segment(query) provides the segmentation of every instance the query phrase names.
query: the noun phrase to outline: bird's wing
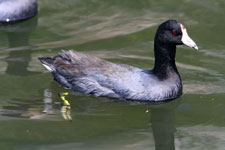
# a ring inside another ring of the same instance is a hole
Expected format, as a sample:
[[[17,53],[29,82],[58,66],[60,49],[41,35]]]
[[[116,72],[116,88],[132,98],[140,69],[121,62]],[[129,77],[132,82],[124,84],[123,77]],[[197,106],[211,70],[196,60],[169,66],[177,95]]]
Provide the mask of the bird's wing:
[[[53,71],[51,71],[55,78],[55,80],[66,87],[75,89],[84,93],[90,93],[94,95],[101,96],[106,93],[109,94],[116,93],[118,94],[123,93],[123,96],[130,92],[129,90],[135,89],[136,84],[139,83],[139,76],[135,72],[141,71],[140,69],[127,65],[115,64],[87,54],[75,51],[63,51],[58,55],[52,58],[45,58],[44,62],[42,57],[41,59],[42,63],[48,66]]]

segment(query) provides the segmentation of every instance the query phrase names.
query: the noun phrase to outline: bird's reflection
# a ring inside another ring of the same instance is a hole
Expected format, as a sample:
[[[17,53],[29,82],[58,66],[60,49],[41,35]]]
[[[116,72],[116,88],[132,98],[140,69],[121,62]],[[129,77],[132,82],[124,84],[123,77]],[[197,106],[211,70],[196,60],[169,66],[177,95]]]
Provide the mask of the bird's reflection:
[[[31,72],[27,70],[29,63],[31,59],[31,55],[33,46],[29,45],[29,40],[31,32],[36,28],[37,24],[37,17],[32,18],[32,19],[15,24],[5,24],[0,26],[0,31],[2,31],[7,36],[8,42],[8,47],[10,48],[0,50],[3,51],[9,51],[9,55],[3,60],[6,61],[8,65],[6,71],[7,74],[15,75],[20,76],[35,74],[37,74],[35,72]]]
[[[175,150],[174,135],[174,134],[176,130],[174,126],[175,118],[175,111],[179,103],[179,100],[175,100],[167,103],[151,107],[150,111],[151,115],[151,120],[150,118],[153,134],[155,142],[155,150]]]
[[[8,48],[1,49],[0,52],[7,52],[7,57],[2,59],[3,61],[7,63],[7,67],[5,73],[9,75],[17,76],[21,77],[39,74],[42,72],[28,71],[28,67],[31,60],[31,56],[34,51],[32,50],[35,46],[30,45],[29,41],[31,33],[34,31],[37,26],[38,22],[38,17],[34,17],[34,18],[20,22],[16,23],[5,24],[0,24],[0,32],[4,34],[8,40]],[[43,103],[39,100],[36,108],[29,107],[35,102],[28,99],[19,98],[13,99],[15,105],[19,106],[24,110],[18,110],[18,107],[10,106],[4,106],[0,111],[2,115],[20,118],[23,117],[27,118],[28,117],[32,119],[38,119],[43,118],[47,114],[51,114],[53,111],[53,105],[52,94],[51,89],[43,89],[42,94],[43,92]],[[45,107],[41,110],[39,103]],[[24,82],[28,82],[25,79]],[[21,78],[22,80],[25,78]],[[22,85],[17,85],[20,86]]]
[[[19,118],[25,118],[35,120],[62,120],[62,119],[71,121],[72,119],[70,112],[71,112],[71,109],[66,106],[62,106],[60,102],[54,97],[54,94],[50,88],[46,89],[43,89],[43,93],[42,102],[38,97],[37,100],[33,99],[34,100],[18,98],[19,99],[12,99],[8,104],[10,105],[2,106],[1,106],[0,110],[0,114],[3,116]]]

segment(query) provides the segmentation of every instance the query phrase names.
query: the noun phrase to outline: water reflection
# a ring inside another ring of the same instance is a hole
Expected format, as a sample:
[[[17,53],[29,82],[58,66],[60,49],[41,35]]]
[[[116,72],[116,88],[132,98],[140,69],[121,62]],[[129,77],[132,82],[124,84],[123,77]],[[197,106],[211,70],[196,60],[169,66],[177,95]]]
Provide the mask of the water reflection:
[[[0,51],[9,51],[9,52],[8,56],[3,60],[8,64],[6,71],[7,74],[15,75],[20,76],[35,74],[37,74],[35,72],[31,72],[27,70],[29,63],[31,59],[31,55],[33,46],[29,45],[29,40],[31,32],[36,28],[37,24],[37,17],[36,17],[29,20],[15,24],[9,24],[1,25],[0,27],[0,31],[2,31],[7,36],[8,42],[8,47],[10,48],[5,49],[1,49]]]
[[[13,75],[11,76],[7,76],[11,79],[16,79],[16,81],[22,81],[12,85],[8,87],[8,91],[13,91],[13,89],[21,89],[22,93],[28,93],[32,95],[33,93],[28,90],[23,89],[25,85],[29,86],[29,82],[36,79],[33,76],[28,78],[28,76],[41,74],[43,72],[28,71],[29,64],[32,59],[33,48],[36,46],[31,46],[29,42],[31,33],[34,31],[37,26],[38,22],[38,17],[34,17],[34,18],[24,21],[12,24],[0,24],[0,30],[6,37],[8,41],[8,48],[0,49],[0,52],[7,52],[7,57],[0,59],[7,63],[4,77],[8,75]],[[3,105],[1,110],[0,108],[0,113],[4,116],[19,118],[42,119],[47,116],[44,115],[53,113],[52,93],[50,89],[40,89],[41,93],[43,93],[43,102],[38,99],[36,100],[22,97],[24,94],[13,96],[10,99],[7,105]],[[31,83],[32,88],[37,85]]]
[[[159,1],[145,0],[141,1],[119,0],[110,1],[96,0],[71,0],[67,1],[63,0],[54,1],[50,0],[41,0],[40,4],[39,27],[34,33],[35,26],[30,30],[31,25],[24,25],[24,31],[18,32],[19,26],[31,21],[22,22],[9,27],[0,27],[1,32],[0,37],[1,52],[0,75],[0,129],[2,136],[0,137],[1,145],[5,149],[89,149],[114,149],[132,150],[164,149],[224,149],[225,145],[224,138],[225,125],[224,108],[224,77],[225,71],[223,66],[224,62],[224,23],[224,1],[216,1],[204,0],[196,1],[192,0],[174,1]],[[106,101],[94,97],[76,96],[71,99],[73,122],[65,121],[61,115],[61,106],[54,103],[58,100],[57,93],[59,89],[57,85],[51,85],[52,76],[48,73],[39,74],[33,70],[45,70],[35,59],[39,56],[55,55],[61,49],[75,49],[91,52],[118,63],[128,64],[147,69],[152,65],[152,48],[156,25],[170,18],[175,18],[187,25],[192,35],[202,47],[198,53],[194,53],[188,49],[179,46],[177,53],[178,65],[183,81],[186,95],[182,99],[182,107],[176,108],[176,104],[172,102],[148,108],[151,113],[143,113],[148,106],[139,106]],[[33,47],[30,40],[39,47]]]
[[[3,105],[1,106],[0,113],[2,116],[6,116],[11,118],[20,119],[42,120],[63,120],[64,118],[60,116],[65,114],[61,111],[60,110],[60,106],[61,108],[61,110],[64,108],[60,105],[55,105],[56,101],[56,98],[55,100],[51,89],[43,89],[43,95],[42,100],[38,98],[36,100],[24,99],[22,97],[20,98],[12,99],[6,104],[8,105]],[[70,113],[70,110],[69,112],[66,113]]]
[[[154,107],[152,107],[150,111],[151,113],[151,117],[150,122],[151,120],[153,134],[155,142],[155,150],[175,150],[175,145],[174,141],[175,139],[174,134],[176,130],[174,125],[175,121],[175,111],[179,103],[179,99],[168,103],[167,103]]]

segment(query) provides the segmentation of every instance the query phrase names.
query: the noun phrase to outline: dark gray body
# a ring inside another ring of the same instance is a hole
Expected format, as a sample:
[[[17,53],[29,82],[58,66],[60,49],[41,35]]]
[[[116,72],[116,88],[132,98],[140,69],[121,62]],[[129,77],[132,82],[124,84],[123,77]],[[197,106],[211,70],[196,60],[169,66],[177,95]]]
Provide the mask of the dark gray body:
[[[126,65],[112,63],[87,54],[82,53],[75,51],[63,51],[58,55],[54,57],[39,58],[43,64],[53,75],[56,81],[65,87],[84,93],[91,94],[95,96],[101,96],[113,98],[129,99],[133,100],[154,101],[160,101],[165,100],[174,99],[180,96],[182,92],[182,86],[180,78],[178,73],[172,70],[166,79],[160,79],[150,70],[142,70],[138,68]]]
[[[14,22],[27,19],[32,17],[36,15],[38,11],[37,8],[37,0],[0,0],[0,22]]]

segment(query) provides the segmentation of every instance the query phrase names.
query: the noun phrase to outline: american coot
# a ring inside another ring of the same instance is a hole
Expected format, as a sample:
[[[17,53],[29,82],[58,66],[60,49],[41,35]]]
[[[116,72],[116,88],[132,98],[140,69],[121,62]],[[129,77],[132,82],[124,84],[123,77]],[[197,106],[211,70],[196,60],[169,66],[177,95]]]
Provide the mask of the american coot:
[[[37,9],[37,0],[0,0],[0,22],[5,23],[14,22],[23,20],[28,19],[32,17],[37,15],[38,10]]]
[[[182,95],[182,82],[175,63],[176,45],[184,44],[193,48],[198,49],[197,45],[191,39],[187,34],[185,26],[175,20],[168,20],[159,26],[155,36],[154,42],[155,64],[153,70],[143,70],[135,67],[122,64],[115,64],[98,58],[94,56],[71,50],[67,51],[63,51],[54,57],[47,57],[39,58],[42,63],[53,75],[55,80],[65,87],[83,93],[87,93],[96,96],[100,96],[112,98],[126,99],[144,101],[160,101],[174,99]]]

